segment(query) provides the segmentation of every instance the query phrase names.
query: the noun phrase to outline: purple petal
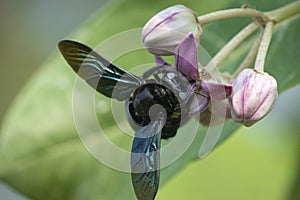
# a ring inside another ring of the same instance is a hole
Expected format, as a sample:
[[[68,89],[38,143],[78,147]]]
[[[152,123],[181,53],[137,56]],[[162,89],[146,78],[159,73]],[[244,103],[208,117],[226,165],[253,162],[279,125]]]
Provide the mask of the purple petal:
[[[232,91],[232,85],[230,84],[225,84],[217,83],[202,81],[201,84],[202,89],[206,92],[209,93],[209,96],[214,99],[219,100],[223,100],[227,98],[231,95]]]
[[[182,41],[175,50],[175,66],[177,70],[185,76],[190,79],[197,80],[199,79],[198,64],[198,50],[197,43],[193,34],[189,33]]]
[[[204,93],[206,92],[203,92],[203,90],[201,94],[195,94],[194,98],[191,104],[189,112],[190,115],[196,114],[202,112],[208,108],[210,102],[210,98],[209,98],[208,94]]]
[[[156,64],[159,65],[164,65],[166,63],[163,59],[162,57],[156,55],[155,58]]]

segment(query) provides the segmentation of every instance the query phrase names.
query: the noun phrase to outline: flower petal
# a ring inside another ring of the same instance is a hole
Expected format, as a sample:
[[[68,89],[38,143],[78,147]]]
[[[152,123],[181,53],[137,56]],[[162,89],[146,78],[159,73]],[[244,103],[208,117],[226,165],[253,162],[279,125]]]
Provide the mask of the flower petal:
[[[201,84],[202,89],[206,92],[209,93],[209,96],[214,99],[219,100],[223,100],[227,98],[231,95],[232,91],[232,85],[230,84],[214,83],[212,82],[202,81]]]
[[[166,63],[162,57],[155,55],[155,60],[157,65],[164,65]]]
[[[194,98],[190,106],[189,114],[191,115],[196,114],[202,112],[208,108],[210,102],[210,98],[209,97],[207,93],[206,95],[206,93],[202,91],[201,94],[195,94],[193,98]]]
[[[175,50],[175,66],[177,70],[189,79],[195,80],[199,80],[198,63],[198,49],[196,41],[194,35],[190,32],[182,41]]]

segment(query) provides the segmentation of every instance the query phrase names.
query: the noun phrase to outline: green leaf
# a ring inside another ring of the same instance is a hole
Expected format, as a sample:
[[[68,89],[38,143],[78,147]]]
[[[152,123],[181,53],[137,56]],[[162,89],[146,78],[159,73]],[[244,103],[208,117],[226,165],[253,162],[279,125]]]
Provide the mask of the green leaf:
[[[7,183],[32,199],[41,200],[117,199],[134,199],[134,193],[132,188],[129,174],[114,170],[102,164],[91,155],[84,147],[76,131],[72,110],[72,97],[75,75],[57,51],[50,57],[19,94],[2,124],[0,146],[0,179]],[[160,1],[143,1],[133,0],[123,1],[119,0],[102,9],[74,33],[71,38],[93,46],[117,33],[138,27],[142,27],[145,22],[157,12],[164,8],[174,4],[172,0]],[[267,62],[267,71],[277,78],[281,92],[299,83],[299,69],[300,57],[296,55],[300,46],[298,37],[299,29],[297,25],[300,21],[299,17],[280,25],[276,28]],[[246,19],[237,19],[218,22],[204,28],[204,35],[201,43],[209,53],[213,54],[225,44],[228,39],[250,21]],[[198,158],[198,152],[207,131],[207,127],[199,127],[196,136],[188,150],[173,164],[162,170],[161,186],[184,167],[189,162]],[[123,135],[121,130],[116,127],[111,112],[96,112],[103,129],[110,134],[106,135],[114,141],[113,142],[125,149],[130,150],[131,138]],[[227,0],[223,1],[189,1],[184,3],[200,14],[198,15],[224,8],[240,7],[244,1]],[[123,57],[116,61],[120,66],[134,66],[139,64],[153,62],[153,57],[145,51],[137,51]],[[247,40],[243,46],[229,57],[226,66],[230,66],[231,70],[236,67],[249,46],[251,40]],[[230,120],[225,125],[219,142],[223,141],[237,130],[239,125]],[[280,1],[265,2],[256,0],[250,2],[258,9],[271,9],[280,6]],[[110,51],[117,51],[120,47],[112,45]],[[99,95],[104,102],[109,102]],[[85,125],[89,127],[89,122]]]

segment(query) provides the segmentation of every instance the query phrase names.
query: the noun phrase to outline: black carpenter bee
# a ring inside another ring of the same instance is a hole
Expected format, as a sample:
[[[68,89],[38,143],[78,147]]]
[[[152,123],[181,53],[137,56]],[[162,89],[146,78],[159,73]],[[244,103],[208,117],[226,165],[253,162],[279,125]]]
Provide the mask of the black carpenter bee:
[[[157,192],[159,184],[160,168],[160,145],[161,139],[167,139],[176,135],[176,133],[181,124],[185,123],[189,117],[189,106],[193,100],[193,96],[194,90],[191,82],[186,80],[178,71],[167,64],[159,65],[145,72],[142,77],[136,76],[116,66],[85,45],[74,41],[66,40],[62,40],[58,45],[61,52],[68,63],[76,73],[98,92],[107,97],[115,99],[119,101],[125,101],[128,118],[131,125],[135,131],[135,135],[132,146],[131,161],[131,172],[132,182],[136,195],[139,200],[153,200]]]

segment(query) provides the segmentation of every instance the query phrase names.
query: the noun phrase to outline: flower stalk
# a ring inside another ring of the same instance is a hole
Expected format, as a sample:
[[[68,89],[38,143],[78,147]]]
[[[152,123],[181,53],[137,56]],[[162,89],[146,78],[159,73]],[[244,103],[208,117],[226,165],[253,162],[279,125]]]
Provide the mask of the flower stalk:
[[[258,21],[254,21],[254,22],[245,27],[245,28],[236,35],[219,51],[212,59],[207,66],[207,68],[206,68],[209,73],[212,73],[222,62],[236,47],[250,35],[260,27],[260,23]]]
[[[265,12],[265,16],[266,15],[272,19],[276,24],[280,23],[291,17],[296,16],[294,15],[300,14],[300,0],[293,2],[280,8],[267,12]]]
[[[234,78],[243,70],[247,68],[251,65],[254,60],[256,56],[262,39],[263,33],[263,31],[262,31],[254,43],[246,56],[242,62],[236,70],[233,75]]]
[[[198,20],[201,25],[204,25],[212,22],[230,18],[242,17],[246,17],[253,18],[259,21],[263,24],[267,22],[272,20],[273,21],[277,24],[287,19],[300,13],[300,1],[298,0],[282,7],[271,11],[266,12],[262,12],[255,9],[243,8],[239,8],[223,10],[210,13],[203,15],[198,17]]]
[[[274,24],[274,22],[272,21],[268,22],[267,21],[265,28],[263,32],[263,34],[258,51],[258,52],[255,63],[255,70],[260,73],[264,73],[264,67],[267,53],[271,40],[272,36],[272,32]]]
[[[207,66],[207,71],[211,73],[219,66],[226,57],[231,52],[243,41],[257,29],[260,25],[265,26],[264,35],[261,40],[261,44],[259,48],[257,57],[256,62],[256,70],[259,72],[263,72],[264,61],[269,44],[272,36],[272,32],[273,26],[282,22],[300,13],[300,1],[298,0],[280,8],[270,11],[266,12],[262,12],[254,9],[242,8],[231,9],[219,11],[214,12],[197,17],[199,22],[202,25],[212,22],[224,19],[239,17],[248,17],[253,18],[256,20],[247,26],[227,43],[214,57],[211,62]],[[245,66],[252,62],[257,47],[249,51],[249,53],[239,68],[242,69],[240,71],[245,68]]]
[[[257,19],[259,21],[265,22],[270,20],[267,15],[266,15],[262,12],[255,9],[243,8],[234,8],[236,9],[231,9],[218,11],[203,15],[198,17],[198,20],[202,26],[203,25],[212,22],[224,19],[239,17],[248,17]]]

